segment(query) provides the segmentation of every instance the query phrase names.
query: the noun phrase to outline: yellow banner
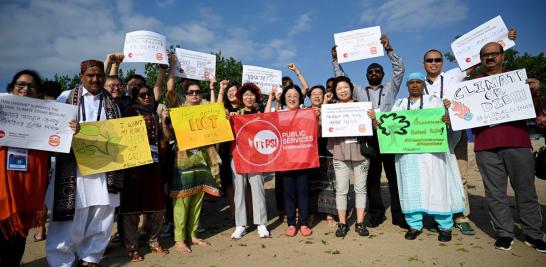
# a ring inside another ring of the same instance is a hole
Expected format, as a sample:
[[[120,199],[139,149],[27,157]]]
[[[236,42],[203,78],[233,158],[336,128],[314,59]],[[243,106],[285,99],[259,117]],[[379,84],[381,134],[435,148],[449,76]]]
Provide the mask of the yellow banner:
[[[75,154],[80,173],[83,175],[87,175],[129,168],[142,165],[148,164],[153,162],[150,149],[145,122],[142,116],[131,117],[94,122],[80,123],[81,128],[79,133],[73,137],[72,148]]]
[[[170,110],[170,115],[179,149],[184,150],[234,140],[229,121],[226,117],[225,109],[222,103],[208,104],[175,108]]]

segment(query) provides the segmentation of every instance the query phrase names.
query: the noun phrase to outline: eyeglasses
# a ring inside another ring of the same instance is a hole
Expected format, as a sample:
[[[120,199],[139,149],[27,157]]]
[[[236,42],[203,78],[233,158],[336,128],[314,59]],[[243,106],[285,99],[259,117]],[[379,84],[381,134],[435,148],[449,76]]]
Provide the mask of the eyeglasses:
[[[434,63],[439,63],[443,61],[443,59],[441,58],[429,58],[425,59],[425,62],[429,63],[436,62]]]
[[[382,71],[381,69],[372,69],[368,70],[367,74],[368,72],[368,74],[379,73],[379,74],[383,72]]]
[[[480,55],[482,59],[483,58],[488,58],[490,57],[495,58],[499,56],[499,55],[503,53],[501,52],[493,52],[489,53],[485,53]]]
[[[186,95],[201,95],[202,93],[202,91],[200,90],[188,90],[187,92],[186,90]]]
[[[139,92],[138,97],[143,99],[147,97],[148,95],[148,97],[152,97],[154,95],[150,92],[145,92],[147,93],[140,93]]]
[[[31,90],[35,90],[36,88],[35,86],[30,83],[20,82],[16,82],[15,85],[16,88],[19,89],[24,89],[26,87]]]
[[[114,84],[109,84],[109,87],[113,87],[111,88],[117,87],[121,87],[124,85],[120,84],[116,84],[118,83]]]

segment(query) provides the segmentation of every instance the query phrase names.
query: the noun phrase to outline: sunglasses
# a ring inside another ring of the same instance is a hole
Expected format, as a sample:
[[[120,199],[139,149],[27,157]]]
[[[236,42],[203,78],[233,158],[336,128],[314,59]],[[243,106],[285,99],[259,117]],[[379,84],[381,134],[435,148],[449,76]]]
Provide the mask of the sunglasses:
[[[186,90],[186,95],[201,95],[202,93],[202,91],[200,90],[188,90],[187,92]]]
[[[143,99],[147,97],[151,97],[154,95],[150,92],[145,92],[147,93],[140,93],[139,92],[138,97]]]
[[[382,70],[380,69],[371,69],[366,73],[370,74],[377,73],[382,73]]]
[[[436,62],[434,63],[439,63],[443,61],[443,59],[441,58],[429,58],[425,59],[425,62],[429,63]]]
[[[26,87],[30,90],[35,90],[36,88],[33,84],[29,83],[21,82],[16,82],[15,85],[16,88],[20,89],[24,89]]]

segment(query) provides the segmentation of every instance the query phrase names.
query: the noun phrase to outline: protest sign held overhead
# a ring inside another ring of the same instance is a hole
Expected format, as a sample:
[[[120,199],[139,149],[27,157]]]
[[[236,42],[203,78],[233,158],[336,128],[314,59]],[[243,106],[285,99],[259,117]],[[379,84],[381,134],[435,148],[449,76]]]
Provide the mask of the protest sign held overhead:
[[[445,108],[435,108],[431,109],[426,109],[390,112],[383,112],[377,113],[376,117],[378,122],[377,133],[381,153],[423,153],[448,152],[447,130],[446,124],[441,120],[445,113]]]
[[[254,66],[248,65],[243,65],[242,80],[242,84],[249,82],[256,84],[260,89],[262,94],[268,95],[273,89],[280,90],[282,83],[282,72],[278,70],[271,69]]]
[[[72,105],[64,104],[53,101],[48,101],[27,97],[11,95],[2,95],[0,98],[0,146],[6,146],[66,153],[70,151],[73,134],[73,130],[69,126],[69,121],[76,120],[77,114],[77,107]]]
[[[134,31],[126,34],[124,46],[124,62],[140,62],[149,63],[168,64],[168,59],[166,47],[166,37],[157,33],[149,31]]]
[[[173,126],[179,150],[184,150],[233,140],[234,139],[230,124],[226,116],[223,103],[215,103],[175,108],[170,110],[170,116]]]
[[[209,80],[215,77],[216,69],[216,56],[212,54],[203,53],[179,48],[175,48],[176,54],[178,59],[178,63],[176,66],[175,75],[179,77],[198,80]]]
[[[450,89],[447,97],[452,101],[449,110],[451,125],[454,130],[458,130],[478,127],[506,122],[535,118],[536,116],[530,88],[526,83],[527,75],[525,69],[512,71],[485,77],[456,84]]]
[[[73,139],[72,146],[81,175],[87,175],[124,169],[138,166],[153,163],[145,122],[142,116],[134,116],[125,118],[81,123],[81,130]]]
[[[235,167],[237,173],[256,173],[282,171],[314,168],[319,166],[317,142],[317,124],[315,111],[310,109],[304,110],[295,110],[258,114],[233,116],[234,128],[236,139],[234,148],[232,151]]]
[[[380,41],[381,33],[380,26],[374,26],[376,27],[371,27],[334,34],[334,38],[337,52],[338,62],[342,63],[360,60],[370,58],[384,56],[383,46]]]
[[[369,136],[373,135],[372,120],[367,116],[367,111],[372,108],[371,102],[356,102],[352,103],[332,104],[322,105],[321,107],[322,137],[364,136]]]
[[[479,53],[481,48],[487,43],[492,42],[498,42],[506,50],[514,46],[516,43],[508,38],[508,30],[503,21],[500,15],[481,25],[471,31],[456,39],[451,45],[452,50],[461,70],[465,70],[481,62]]]

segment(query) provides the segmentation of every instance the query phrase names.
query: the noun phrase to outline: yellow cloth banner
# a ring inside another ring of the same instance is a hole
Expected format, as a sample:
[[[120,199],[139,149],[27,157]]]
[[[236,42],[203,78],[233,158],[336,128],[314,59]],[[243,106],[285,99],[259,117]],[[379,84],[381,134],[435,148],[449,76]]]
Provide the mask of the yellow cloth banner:
[[[80,173],[83,175],[87,175],[124,169],[142,165],[148,164],[153,162],[150,149],[145,122],[142,116],[131,117],[93,122],[87,122],[79,124],[81,128],[79,133],[73,137],[72,148],[75,154]]]
[[[215,103],[211,104],[205,104],[175,108],[170,110],[170,115],[178,145],[179,150],[184,150],[234,140],[233,135],[229,121],[226,117],[225,109],[222,103]]]

